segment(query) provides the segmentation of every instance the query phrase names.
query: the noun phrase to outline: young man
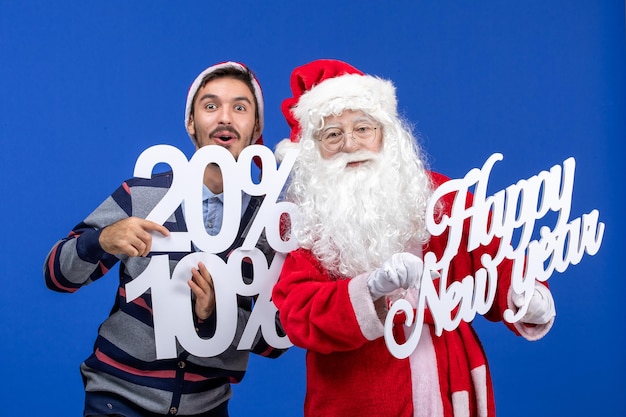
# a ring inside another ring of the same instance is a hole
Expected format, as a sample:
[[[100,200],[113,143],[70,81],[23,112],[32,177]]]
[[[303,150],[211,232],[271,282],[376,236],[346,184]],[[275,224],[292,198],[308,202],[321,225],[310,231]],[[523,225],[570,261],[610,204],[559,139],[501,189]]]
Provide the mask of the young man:
[[[81,366],[86,394],[84,416],[112,415],[117,416],[228,416],[227,403],[232,394],[230,383],[242,380],[246,369],[249,352],[235,349],[253,305],[250,297],[238,297],[238,326],[234,342],[226,351],[215,357],[196,357],[178,346],[178,358],[160,360],[156,358],[154,323],[150,291],[127,303],[125,286],[145,270],[151,259],[152,232],[167,236],[172,232],[187,231],[186,221],[181,207],[162,225],[146,220],[145,216],[161,200],[172,184],[172,172],[153,175],[151,179],[134,178],[125,182],[67,236],[54,245],[44,265],[44,273],[47,286],[54,291],[72,292],[100,278],[120,260],[118,297],[110,315],[100,327],[93,353]],[[237,159],[244,148],[254,143],[262,144],[263,116],[263,97],[259,83],[247,67],[236,62],[225,62],[207,68],[193,82],[188,92],[185,116],[185,126],[197,149],[209,145],[223,146]],[[200,337],[210,337],[215,330],[215,296],[211,275],[201,262],[190,274],[189,285],[192,291],[195,326]],[[223,211],[223,178],[218,165],[208,164],[203,179],[203,216],[208,234],[215,235],[220,231]],[[244,231],[260,206],[258,198],[244,195],[238,237],[230,248],[218,255],[223,259],[242,243]],[[275,358],[283,352],[270,348],[261,338],[251,351]],[[195,250],[190,247],[187,253],[169,253],[171,270],[184,257]]]
[[[307,388],[305,406],[305,417],[364,416],[390,417],[495,416],[495,405],[486,357],[470,323],[461,322],[457,329],[436,336],[433,318],[427,308],[418,346],[407,359],[397,359],[390,354],[383,338],[383,324],[389,307],[394,300],[404,298],[416,307],[421,281],[434,278],[422,276],[424,252],[433,252],[440,260],[447,243],[447,234],[430,236],[425,226],[426,206],[434,188],[449,179],[426,170],[423,155],[410,131],[398,116],[395,89],[391,82],[368,75],[341,61],[320,60],[295,68],[291,80],[293,97],[283,101],[283,113],[291,128],[291,136],[276,147],[278,157],[291,147],[299,147],[300,151],[286,196],[300,207],[301,217],[292,230],[299,242],[299,248],[287,256],[278,282],[273,289],[273,299],[279,309],[284,328],[293,344],[307,349]],[[507,324],[510,329],[530,340],[541,338],[552,325],[555,314],[551,294],[545,286],[538,285],[521,323]],[[470,252],[466,251],[469,226],[466,222],[459,253],[452,260],[447,276],[448,283],[461,280],[481,268],[481,255],[496,252],[496,241]],[[497,292],[493,306],[486,316],[491,320],[502,320],[502,313],[510,306],[517,311],[510,292],[511,264],[504,261],[499,268]],[[399,342],[406,336],[403,330],[404,317],[398,316],[393,333]],[[454,196],[448,195],[440,203],[440,215],[449,215]]]

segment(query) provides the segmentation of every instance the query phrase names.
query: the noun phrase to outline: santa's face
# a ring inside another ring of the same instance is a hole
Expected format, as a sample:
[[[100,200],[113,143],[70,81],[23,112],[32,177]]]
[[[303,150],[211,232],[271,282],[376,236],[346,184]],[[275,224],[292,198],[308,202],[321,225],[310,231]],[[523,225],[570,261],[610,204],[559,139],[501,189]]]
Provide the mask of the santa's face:
[[[429,178],[413,144],[414,139],[409,132],[401,128],[400,122],[383,127],[372,118],[367,118],[366,113],[344,110],[340,116],[331,116],[324,119],[321,130],[313,132],[305,131],[304,143],[293,171],[293,176],[288,192],[288,199],[296,203],[300,212],[299,221],[293,225],[293,231],[301,247],[311,250],[329,272],[336,276],[353,277],[378,267],[394,253],[409,251],[415,253],[417,248],[429,238],[423,222],[425,208],[430,194]],[[335,142],[335,153],[323,148],[320,133],[329,128],[341,129],[341,135],[349,134],[341,142]],[[350,134],[362,122],[375,123],[377,135],[370,140],[354,141]]]
[[[371,117],[361,111],[344,110],[339,116],[331,115],[324,118],[323,126],[318,135],[318,145],[323,159],[331,159],[341,154],[350,154],[360,151],[367,151],[375,153],[379,153],[382,147],[382,140],[383,136],[381,126]],[[369,158],[350,162],[347,167],[356,167],[370,162]]]

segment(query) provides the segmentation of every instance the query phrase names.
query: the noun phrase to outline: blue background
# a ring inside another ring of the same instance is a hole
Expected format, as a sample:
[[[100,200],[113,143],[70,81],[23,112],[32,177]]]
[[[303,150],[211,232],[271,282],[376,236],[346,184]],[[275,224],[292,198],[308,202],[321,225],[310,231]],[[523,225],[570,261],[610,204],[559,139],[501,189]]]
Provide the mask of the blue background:
[[[2,224],[0,259],[2,290],[0,304],[1,411],[4,415],[81,416],[83,392],[78,366],[91,350],[99,323],[106,317],[115,297],[116,279],[112,275],[70,296],[46,290],[41,270],[47,251],[131,174],[139,153],[153,144],[169,143],[191,155],[193,148],[184,130],[184,104],[187,88],[195,76],[208,65],[225,60],[244,61],[257,72],[266,97],[266,142],[271,148],[289,132],[278,107],[290,93],[288,79],[292,68],[319,57],[346,60],[364,71],[392,79],[397,85],[400,111],[415,124],[434,170],[459,178],[497,152],[505,154],[491,176],[494,191],[575,157],[577,162],[571,219],[597,208],[606,229],[600,252],[550,279],[557,305],[557,320],[549,336],[533,344],[515,336],[502,325],[475,320],[493,371],[497,408],[500,416],[625,416],[624,387],[624,273],[619,261],[623,256],[624,214],[617,202],[623,194],[626,93],[624,2],[615,0],[439,1],[244,1],[234,2],[182,1],[118,1],[66,2],[0,0],[0,113]],[[304,353],[295,347],[277,361],[253,357],[245,380],[236,387],[230,413],[234,417],[251,415],[300,416],[304,392]]]

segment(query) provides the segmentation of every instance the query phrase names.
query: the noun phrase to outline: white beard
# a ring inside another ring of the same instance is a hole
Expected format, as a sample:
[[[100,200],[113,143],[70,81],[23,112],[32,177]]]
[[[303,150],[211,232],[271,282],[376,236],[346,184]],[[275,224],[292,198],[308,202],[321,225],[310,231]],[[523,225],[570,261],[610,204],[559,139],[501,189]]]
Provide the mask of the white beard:
[[[293,231],[301,247],[311,250],[325,268],[334,276],[351,277],[377,268],[394,253],[406,251],[416,252],[429,237],[424,222],[426,205],[431,193],[430,180],[413,146],[387,146],[378,154],[363,151],[351,154],[340,153],[329,160],[322,159],[313,142],[303,146],[288,192],[288,198],[299,206],[301,217],[293,227]],[[346,167],[347,162],[364,159],[365,154],[370,161],[357,167]]]

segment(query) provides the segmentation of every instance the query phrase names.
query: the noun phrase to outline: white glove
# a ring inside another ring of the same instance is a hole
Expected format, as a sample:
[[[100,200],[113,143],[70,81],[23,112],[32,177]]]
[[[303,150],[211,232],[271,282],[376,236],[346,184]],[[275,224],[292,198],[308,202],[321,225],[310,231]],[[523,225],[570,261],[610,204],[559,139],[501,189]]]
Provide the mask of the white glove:
[[[529,324],[547,324],[556,314],[554,300],[549,289],[543,285],[539,284],[535,286],[536,287],[529,303],[527,311],[520,321]],[[519,308],[523,306],[524,302],[524,296],[514,293],[513,293],[512,300],[515,305]]]
[[[397,289],[402,288],[406,289],[419,286],[420,281],[423,271],[423,261],[418,257],[410,253],[398,253],[393,255],[379,268],[373,271],[367,278],[367,285],[374,301],[385,295],[390,293]]]

